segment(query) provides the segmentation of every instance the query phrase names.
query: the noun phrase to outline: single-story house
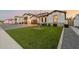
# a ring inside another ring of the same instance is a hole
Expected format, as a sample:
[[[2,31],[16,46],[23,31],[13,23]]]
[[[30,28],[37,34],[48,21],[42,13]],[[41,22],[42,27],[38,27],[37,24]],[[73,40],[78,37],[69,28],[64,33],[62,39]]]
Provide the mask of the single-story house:
[[[22,24],[24,23],[24,19],[23,16],[15,16],[14,19],[15,19],[15,23]]]
[[[48,24],[52,25],[57,24],[57,25],[61,25],[68,24],[68,20],[66,20],[66,12],[64,11],[55,10],[49,13],[48,12],[39,14],[37,15],[37,19],[40,21],[36,22],[40,24],[45,24],[50,25]],[[65,24],[65,22],[66,22],[66,23]]]
[[[52,24],[63,25],[64,25],[67,20],[66,19],[66,12],[64,11],[55,10],[50,13],[49,14],[47,18],[47,25],[48,23],[52,25]]]
[[[66,11],[63,11],[55,10],[49,13],[47,12],[43,13],[37,14],[26,13],[22,15],[24,16],[19,17],[21,16],[15,16],[15,20],[17,20],[17,23],[21,23],[32,24],[40,24],[40,25],[44,24],[49,25],[47,24],[53,25],[54,24],[61,25],[68,24],[64,22],[67,22],[69,20],[66,20]]]
[[[15,24],[15,20],[13,19],[5,19],[3,23],[6,24]]]
[[[74,26],[79,27],[79,15],[78,13],[75,17],[74,22]]]

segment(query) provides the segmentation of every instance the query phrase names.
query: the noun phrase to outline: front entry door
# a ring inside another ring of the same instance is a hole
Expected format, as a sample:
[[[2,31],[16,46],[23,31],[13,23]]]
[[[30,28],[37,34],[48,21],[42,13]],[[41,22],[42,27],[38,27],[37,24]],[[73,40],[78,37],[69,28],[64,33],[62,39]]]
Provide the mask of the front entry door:
[[[53,18],[53,23],[56,24],[58,23],[58,15],[54,15]]]

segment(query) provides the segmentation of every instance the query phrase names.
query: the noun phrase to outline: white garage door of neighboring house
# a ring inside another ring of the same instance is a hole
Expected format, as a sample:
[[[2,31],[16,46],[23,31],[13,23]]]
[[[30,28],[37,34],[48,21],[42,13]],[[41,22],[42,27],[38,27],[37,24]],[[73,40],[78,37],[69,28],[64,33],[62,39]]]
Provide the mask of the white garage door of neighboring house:
[[[74,26],[79,26],[79,19],[75,19],[74,22]]]

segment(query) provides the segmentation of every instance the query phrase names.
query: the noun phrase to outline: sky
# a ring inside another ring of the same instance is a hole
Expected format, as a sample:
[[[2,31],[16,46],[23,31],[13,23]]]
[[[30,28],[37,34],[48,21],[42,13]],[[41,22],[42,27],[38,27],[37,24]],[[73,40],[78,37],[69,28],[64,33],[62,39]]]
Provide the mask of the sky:
[[[51,12],[53,10],[0,10],[0,20],[3,20],[13,18],[15,16],[21,16],[25,13],[29,13],[36,14],[46,12]],[[77,14],[79,14],[79,10],[66,10],[67,12],[67,17],[73,17]]]
[[[77,13],[78,14],[79,14],[79,10],[67,10],[67,17],[75,17]]]
[[[46,12],[51,12],[48,10],[0,10],[0,20],[3,20],[13,18],[15,16],[21,16],[25,13],[29,13],[36,14]]]

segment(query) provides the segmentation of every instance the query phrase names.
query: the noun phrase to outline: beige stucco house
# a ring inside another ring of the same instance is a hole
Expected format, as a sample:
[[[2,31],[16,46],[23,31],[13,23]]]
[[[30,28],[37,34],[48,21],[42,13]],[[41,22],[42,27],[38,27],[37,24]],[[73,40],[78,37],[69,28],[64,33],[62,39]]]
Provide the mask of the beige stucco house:
[[[51,24],[63,25],[65,24],[66,18],[66,12],[64,11],[55,10],[50,13],[49,14],[47,18],[47,20],[48,18],[47,23],[53,25]]]
[[[26,23],[27,24],[37,24],[37,16],[30,13],[27,14],[26,12],[23,16]]]
[[[14,17],[16,21],[16,23],[20,23],[31,24],[37,24],[42,25],[46,24],[46,25],[50,24],[51,25],[55,24],[60,25],[64,25],[66,20],[66,12],[64,11],[55,10],[49,13],[47,12],[38,14],[34,14],[28,13],[23,14],[23,16],[16,16]]]

